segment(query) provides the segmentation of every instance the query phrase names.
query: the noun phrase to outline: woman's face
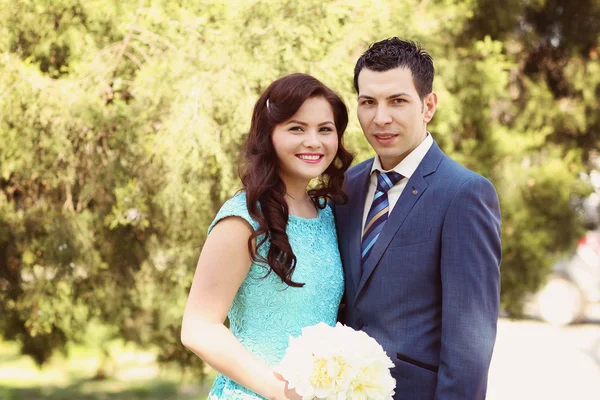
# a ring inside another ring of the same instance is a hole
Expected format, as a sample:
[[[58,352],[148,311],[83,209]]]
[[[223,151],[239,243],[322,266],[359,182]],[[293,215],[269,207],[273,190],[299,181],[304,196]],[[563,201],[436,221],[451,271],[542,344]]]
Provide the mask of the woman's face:
[[[338,136],[332,108],[328,101],[321,97],[314,97],[306,100],[294,115],[290,119],[275,126],[272,136],[272,140],[279,162],[280,174],[284,182],[291,180],[306,183],[322,174],[334,159],[338,149]]]

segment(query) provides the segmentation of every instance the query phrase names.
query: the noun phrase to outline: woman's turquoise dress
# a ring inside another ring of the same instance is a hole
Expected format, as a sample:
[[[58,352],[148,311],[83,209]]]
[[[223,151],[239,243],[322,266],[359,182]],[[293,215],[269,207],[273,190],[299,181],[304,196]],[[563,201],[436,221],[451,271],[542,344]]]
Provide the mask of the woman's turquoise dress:
[[[336,324],[337,315],[344,287],[344,279],[332,210],[328,205],[325,209],[319,210],[317,218],[307,219],[290,215],[286,231],[297,261],[292,280],[306,284],[302,288],[289,287],[273,272],[263,279],[267,271],[265,266],[254,263],[236,295],[228,314],[231,331],[250,352],[269,366],[275,366],[282,358],[288,345],[289,336],[299,337],[302,328],[324,322],[332,326]],[[264,398],[220,374],[216,378],[209,394],[208,400],[234,399],[249,400]],[[228,200],[222,207],[209,228],[209,232],[219,220],[231,216],[238,216],[249,222],[255,230],[259,225],[252,219],[247,210],[245,193],[240,193]],[[266,246],[259,249],[260,254],[266,255]]]

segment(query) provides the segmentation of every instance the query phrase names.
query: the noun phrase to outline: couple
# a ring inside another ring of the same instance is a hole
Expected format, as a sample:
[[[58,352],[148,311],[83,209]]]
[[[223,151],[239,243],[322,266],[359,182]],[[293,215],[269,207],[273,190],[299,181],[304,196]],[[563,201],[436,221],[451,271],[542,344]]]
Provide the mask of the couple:
[[[432,91],[434,69],[431,57],[414,43],[394,38],[375,43],[358,59],[354,72],[354,85],[358,95],[357,116],[366,138],[377,156],[349,169],[352,157],[341,142],[349,118],[344,103],[334,92],[309,75],[293,74],[273,82],[256,103],[245,148],[245,169],[242,176],[243,190],[224,204],[212,224],[200,257],[183,318],[181,342],[219,372],[208,399],[300,399],[273,368],[283,356],[290,336],[299,336],[302,328],[324,322],[334,326],[337,320],[355,329],[363,330],[379,342],[395,365],[391,372],[397,383],[395,399],[469,399],[485,399],[488,369],[495,339],[499,304],[500,214],[496,192],[490,181],[462,167],[441,151],[426,128],[435,113],[438,98]],[[308,183],[318,177],[318,186],[309,190]],[[223,323],[229,315],[229,330]]]

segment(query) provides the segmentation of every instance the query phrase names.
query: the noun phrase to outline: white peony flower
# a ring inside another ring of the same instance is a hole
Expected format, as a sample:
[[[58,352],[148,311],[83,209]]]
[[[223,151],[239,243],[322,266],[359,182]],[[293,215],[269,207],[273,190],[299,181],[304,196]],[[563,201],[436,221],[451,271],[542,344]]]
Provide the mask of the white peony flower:
[[[395,383],[389,370],[394,364],[380,345],[363,331],[356,331],[339,323],[334,328],[322,322],[313,326],[303,328],[301,336],[297,338],[290,337],[289,346],[282,360],[276,369],[288,382],[288,386],[293,389],[306,400],[314,398],[332,400],[391,400],[394,393]]]

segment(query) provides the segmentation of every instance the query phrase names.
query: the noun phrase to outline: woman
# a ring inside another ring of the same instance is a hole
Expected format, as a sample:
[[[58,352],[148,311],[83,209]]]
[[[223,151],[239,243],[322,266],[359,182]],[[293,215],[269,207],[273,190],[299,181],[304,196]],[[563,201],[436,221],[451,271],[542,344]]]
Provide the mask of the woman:
[[[343,148],[342,139],[348,120],[347,109],[339,97],[315,78],[304,74],[293,74],[274,81],[258,100],[254,108],[250,132],[245,145],[245,167],[242,176],[243,190],[225,203],[208,229],[209,233],[199,260],[183,318],[182,343],[219,372],[208,399],[296,399],[300,398],[272,368],[283,358],[290,336],[299,337],[302,328],[324,322],[334,326],[344,286],[342,270],[333,216],[326,200],[347,201],[342,189],[345,172],[352,162],[352,155]],[[319,178],[317,187],[309,190],[308,185],[315,178]],[[230,330],[223,324],[228,315],[230,323]]]

